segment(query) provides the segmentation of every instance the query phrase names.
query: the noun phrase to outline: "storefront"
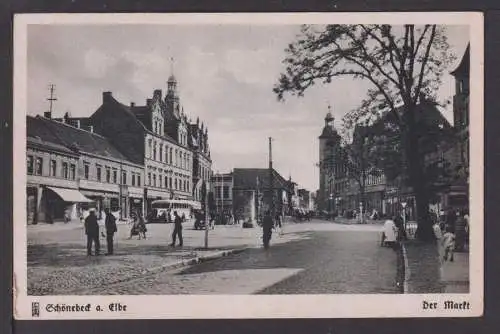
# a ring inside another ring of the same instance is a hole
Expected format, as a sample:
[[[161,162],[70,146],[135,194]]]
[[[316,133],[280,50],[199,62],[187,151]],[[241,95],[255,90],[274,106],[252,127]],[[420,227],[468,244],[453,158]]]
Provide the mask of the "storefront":
[[[47,187],[49,186],[43,188],[43,192],[41,200],[41,205],[45,214],[45,222],[52,223],[56,221],[65,221],[67,222],[71,220],[79,219],[82,207],[94,202],[93,200],[85,196],[76,189],[53,187]]]

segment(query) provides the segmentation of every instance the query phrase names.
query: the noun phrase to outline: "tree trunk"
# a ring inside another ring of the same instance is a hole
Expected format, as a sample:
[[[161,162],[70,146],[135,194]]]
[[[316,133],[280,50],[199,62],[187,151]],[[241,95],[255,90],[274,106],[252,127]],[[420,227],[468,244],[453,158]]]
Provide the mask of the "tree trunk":
[[[424,171],[424,164],[423,157],[420,151],[419,135],[415,120],[414,109],[406,111],[407,130],[404,137],[405,145],[407,168],[410,184],[413,189],[416,205],[417,228],[416,237],[420,240],[428,242],[435,239],[429,212],[428,182],[425,178]]]

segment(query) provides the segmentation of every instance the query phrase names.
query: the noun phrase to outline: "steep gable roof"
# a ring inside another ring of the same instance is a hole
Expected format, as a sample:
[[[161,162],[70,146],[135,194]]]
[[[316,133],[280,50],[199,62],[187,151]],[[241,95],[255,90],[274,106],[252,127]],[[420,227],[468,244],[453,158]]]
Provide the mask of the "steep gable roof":
[[[73,151],[90,153],[104,157],[121,160],[127,160],[127,158],[120,152],[104,137],[98,134],[83,130],[63,123],[37,116],[38,120],[42,122],[46,128],[50,130],[58,140],[62,144]]]
[[[468,44],[460,63],[455,70],[450,73],[454,76],[467,76],[469,75],[470,57],[470,44]]]
[[[269,169],[265,168],[235,168],[233,171],[233,187],[239,189],[257,189],[257,179],[259,179],[259,185],[260,189],[264,189],[269,188]],[[274,188],[287,188],[287,184],[285,179],[273,168],[274,183],[273,181]]]
[[[75,152],[66,147],[58,138],[51,129],[46,126],[41,117],[37,116],[38,117],[27,116],[26,121],[26,127],[27,143],[36,145],[59,151],[64,153],[71,154],[75,154]]]

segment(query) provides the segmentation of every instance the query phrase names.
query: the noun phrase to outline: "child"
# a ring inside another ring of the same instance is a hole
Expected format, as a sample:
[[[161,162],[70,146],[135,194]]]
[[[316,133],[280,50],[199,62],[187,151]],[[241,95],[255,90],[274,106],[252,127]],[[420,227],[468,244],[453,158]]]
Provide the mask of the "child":
[[[444,249],[444,258],[443,256],[444,261],[448,261],[448,254],[451,262],[455,261],[454,260],[453,255],[454,257],[455,239],[455,235],[452,231],[452,226],[446,226],[446,231],[443,236],[442,240],[442,244]]]

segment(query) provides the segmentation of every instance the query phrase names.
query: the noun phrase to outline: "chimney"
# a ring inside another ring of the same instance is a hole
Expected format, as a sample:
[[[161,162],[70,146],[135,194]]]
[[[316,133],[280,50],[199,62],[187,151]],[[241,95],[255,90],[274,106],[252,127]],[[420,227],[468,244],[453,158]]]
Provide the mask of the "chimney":
[[[46,111],[45,113],[44,111],[44,117],[48,119],[51,119],[51,112],[50,111]]]
[[[91,125],[89,126],[89,130],[92,134],[94,132],[94,128],[93,125]]]
[[[161,100],[162,96],[162,91],[160,89],[156,89],[155,91],[154,89],[154,93],[153,97],[156,97]]]
[[[135,107],[135,102],[131,102],[130,105],[130,107]]]
[[[105,104],[111,102],[112,96],[112,92],[108,92],[110,91],[107,92],[103,92],[103,104]]]

